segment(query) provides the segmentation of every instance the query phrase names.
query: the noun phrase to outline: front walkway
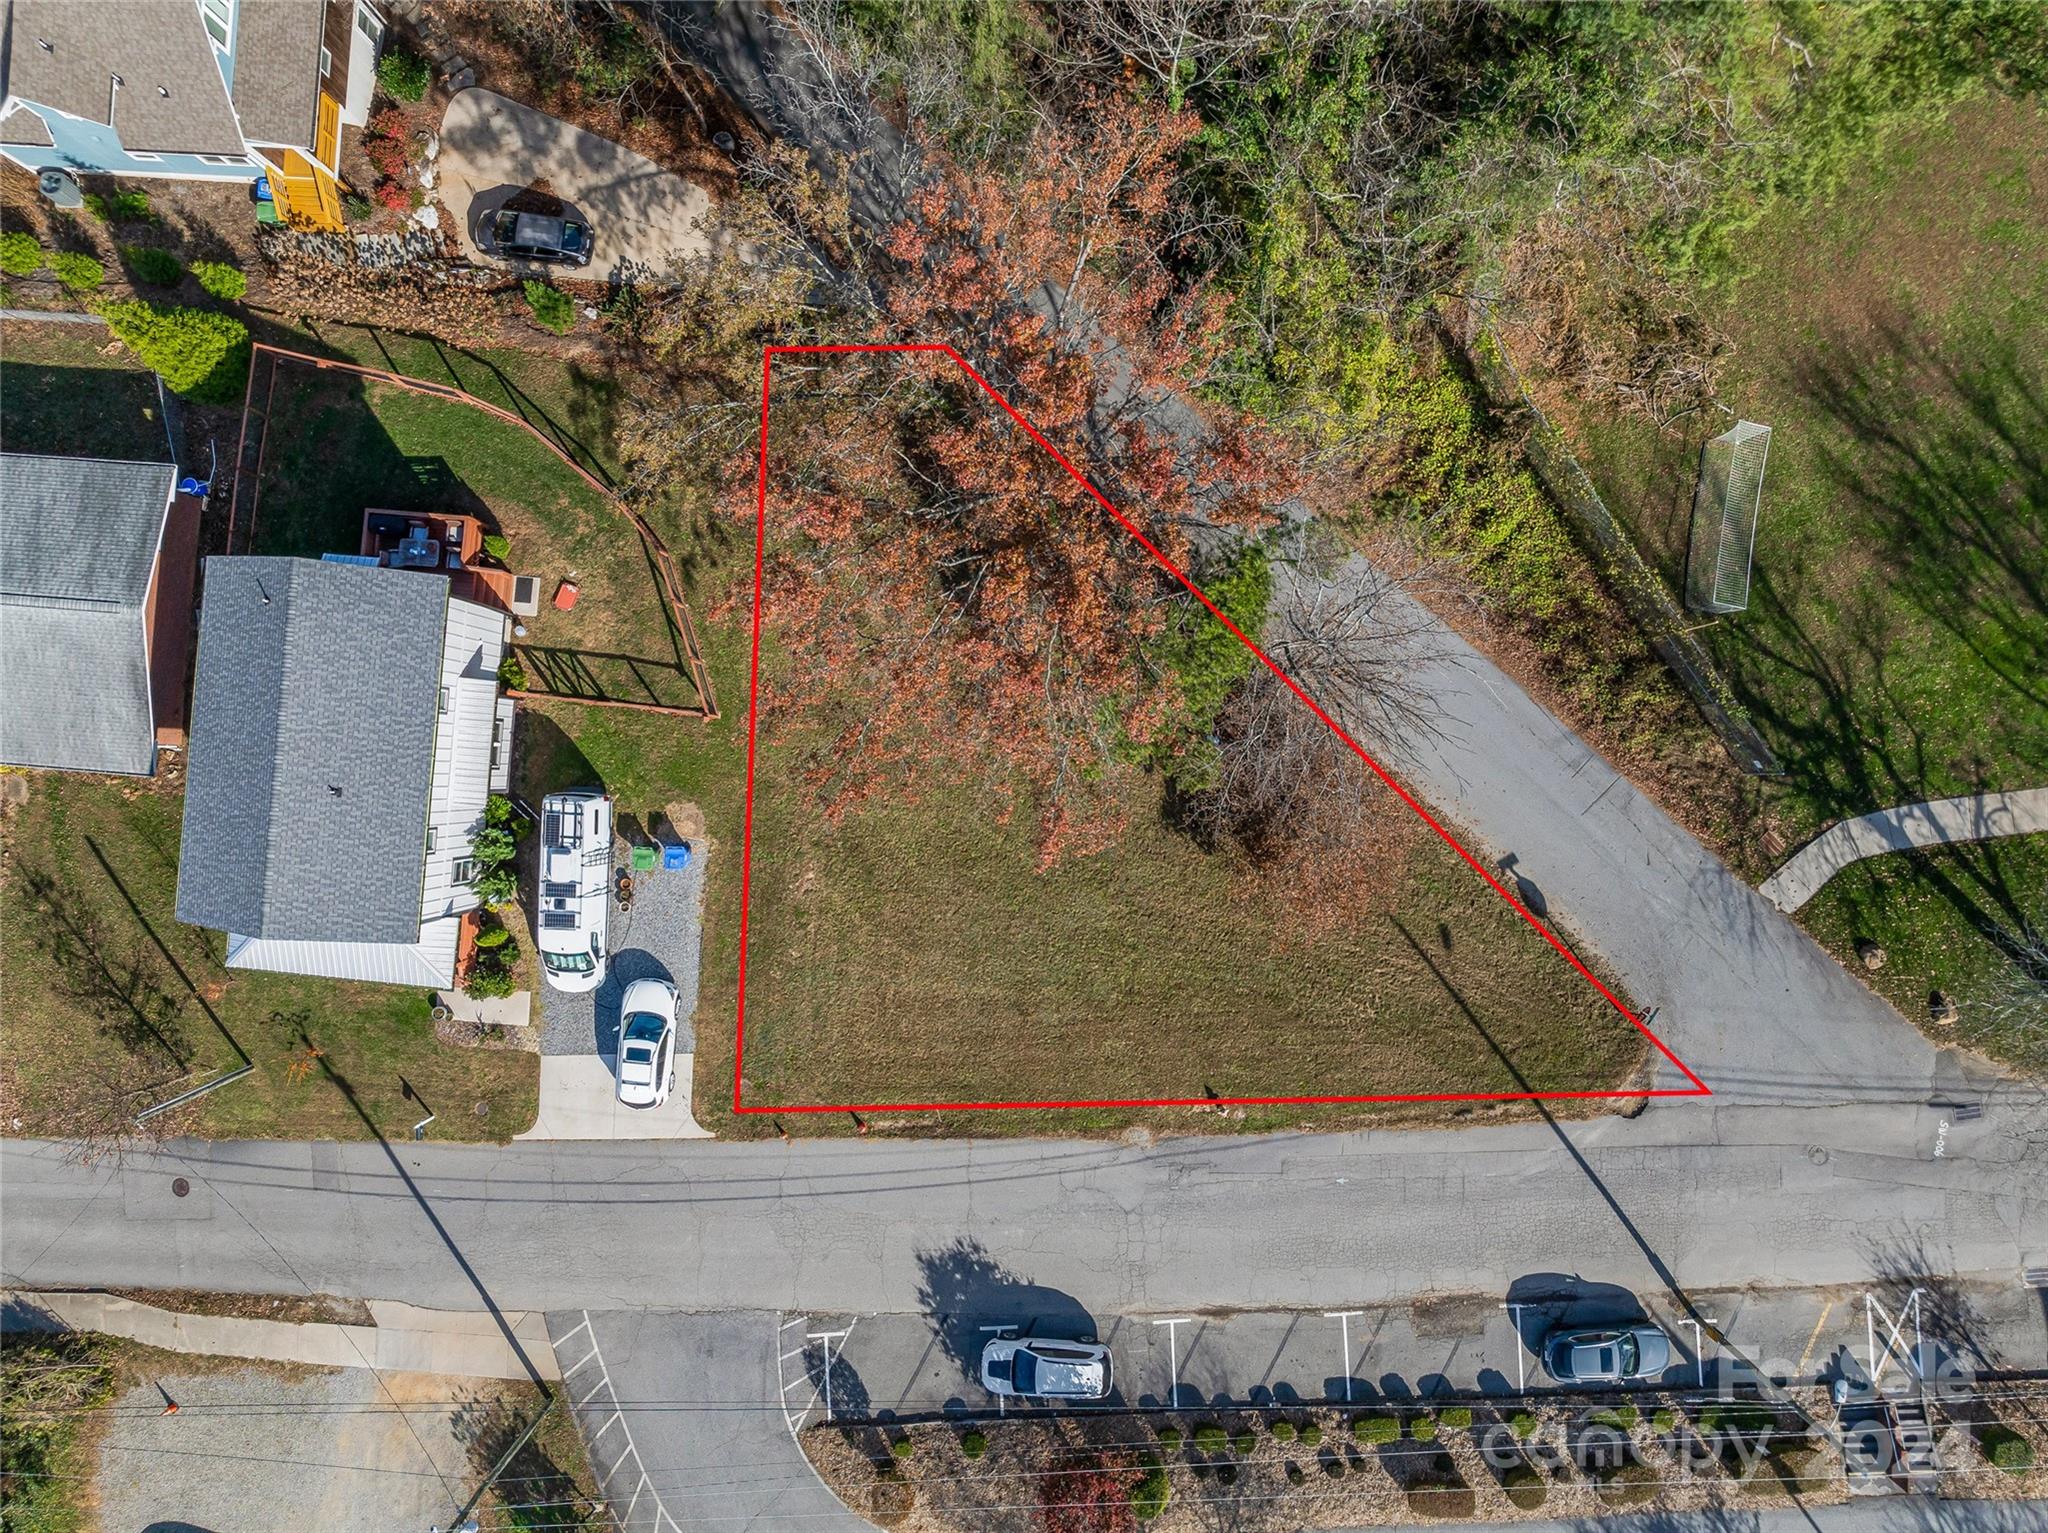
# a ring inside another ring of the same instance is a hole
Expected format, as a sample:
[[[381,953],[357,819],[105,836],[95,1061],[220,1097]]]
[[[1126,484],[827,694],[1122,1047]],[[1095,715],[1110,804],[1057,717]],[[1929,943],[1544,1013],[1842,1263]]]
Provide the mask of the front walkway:
[[[1945,799],[1883,810],[1838,823],[1810,841],[1758,887],[1759,892],[1782,912],[1796,912],[1842,869],[1864,858],[1920,847],[1977,841],[2048,830],[2048,786],[2031,789]]]

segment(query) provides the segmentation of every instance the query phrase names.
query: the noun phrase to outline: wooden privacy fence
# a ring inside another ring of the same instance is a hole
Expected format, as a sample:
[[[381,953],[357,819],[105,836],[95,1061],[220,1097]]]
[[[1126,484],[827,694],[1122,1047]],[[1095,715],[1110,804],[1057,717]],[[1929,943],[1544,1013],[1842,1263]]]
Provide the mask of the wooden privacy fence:
[[[253,546],[279,365],[292,364],[359,377],[480,410],[530,435],[630,522],[649,551],[698,704],[690,708],[633,700],[550,692],[514,691],[516,697],[550,699],[711,720],[719,716],[712,684],[678,570],[666,544],[646,520],[550,436],[518,414],[473,395],[459,387],[256,342],[253,347],[236,454],[225,551],[234,553],[237,527],[242,525],[243,486],[250,485],[245,539]],[[261,412],[255,409],[258,367],[268,361]],[[251,417],[258,423],[254,465],[249,463]]]

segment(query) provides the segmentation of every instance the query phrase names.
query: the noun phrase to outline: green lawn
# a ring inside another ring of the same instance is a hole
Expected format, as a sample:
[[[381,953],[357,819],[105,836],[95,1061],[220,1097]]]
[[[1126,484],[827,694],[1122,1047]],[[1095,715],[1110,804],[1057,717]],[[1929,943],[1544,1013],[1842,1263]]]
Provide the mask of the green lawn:
[[[1705,632],[1741,697],[1780,754],[1787,777],[1763,788],[1772,836],[1734,849],[1743,873],[1757,879],[1823,825],[1870,810],[1954,794],[2048,784],[2048,266],[2048,110],[2004,100],[1965,107],[1944,126],[1889,146],[1841,196],[1822,206],[1778,208],[1744,239],[1745,277],[1713,302],[1735,346],[1720,387],[1728,407],[1773,427],[1749,611],[1714,622]],[[1843,959],[1857,936],[1881,941],[1895,961],[1875,982],[1911,1017],[1926,1018],[1926,990],[1938,984],[1965,1004],[1955,1035],[2034,1068],[2048,1061],[2039,1042],[1990,1025],[1971,1009],[2006,963],[1980,933],[2003,918],[1997,888],[2037,920],[2048,918],[2048,875],[2031,845],[2005,844],[1938,858],[1891,858],[1844,873],[1800,918]],[[1675,588],[1682,580],[1699,444],[1728,421],[1693,416],[1670,432],[1579,412],[1571,421],[1594,479]]]
[[[423,1111],[403,1094],[405,1082],[439,1115],[435,1138],[506,1138],[532,1124],[538,1068],[531,1053],[453,1048],[435,1040],[425,991],[224,968],[222,935],[179,923],[173,914],[183,798],[172,770],[154,784],[49,773],[22,773],[29,800],[5,813],[6,860],[0,868],[0,953],[8,979],[6,1027],[0,1029],[0,1110],[22,1120],[21,1132],[69,1137],[90,1120],[114,1085],[148,1084],[160,1100],[237,1063],[236,1044],[256,1063],[255,1072],[202,1098],[190,1128],[212,1136],[366,1137],[373,1130],[402,1139]]]
[[[2032,1073],[2048,1075],[2048,974],[2037,973],[2031,993],[2022,988],[2024,973],[1986,932],[2018,933],[2029,920],[2037,931],[2048,931],[2048,835],[2034,835],[1864,861],[1837,875],[1800,914],[1808,929],[1854,968],[1856,939],[1875,938],[1887,948],[1887,964],[1868,979],[1908,1017],[1925,1020],[1931,991],[1938,989],[1957,1000],[1960,1017],[1940,1034],[2009,1061]]]
[[[0,326],[0,443],[7,451],[157,461],[167,461],[169,452],[153,376],[124,351],[103,355],[110,337],[100,326],[10,322]]]
[[[1748,276],[1714,301],[1736,348],[1722,375],[1721,397],[1733,410],[1774,427],[1757,542],[1751,607],[1705,632],[1787,769],[1773,806],[1780,837],[1795,843],[1835,819],[1922,798],[2048,782],[2048,476],[2039,451],[2048,433],[2048,110],[2006,101],[1963,109],[1947,126],[1893,146],[1842,196],[1826,206],[1778,209],[1745,239]],[[1682,579],[1699,445],[1727,421],[1694,416],[1662,436],[1645,423],[1579,418],[1590,472],[1675,588]]]

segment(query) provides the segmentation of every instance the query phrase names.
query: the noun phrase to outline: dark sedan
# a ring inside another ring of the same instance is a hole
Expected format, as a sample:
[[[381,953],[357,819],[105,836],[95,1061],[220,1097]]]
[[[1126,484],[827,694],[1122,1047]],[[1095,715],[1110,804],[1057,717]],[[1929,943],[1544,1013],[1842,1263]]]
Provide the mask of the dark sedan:
[[[527,212],[500,211],[493,222],[492,239],[496,252],[503,257],[587,266],[592,256],[592,236],[587,225],[578,221]]]

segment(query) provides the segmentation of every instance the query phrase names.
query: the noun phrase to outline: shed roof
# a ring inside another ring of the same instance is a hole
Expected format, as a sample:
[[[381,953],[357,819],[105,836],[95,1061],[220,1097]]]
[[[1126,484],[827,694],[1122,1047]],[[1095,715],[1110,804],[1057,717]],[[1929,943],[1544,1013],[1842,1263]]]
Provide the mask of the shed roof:
[[[180,920],[251,937],[325,942],[410,943],[419,940],[424,859],[448,599],[447,582],[413,573],[287,558],[215,557],[207,561],[195,685],[177,909]]]
[[[147,659],[146,606],[176,472],[174,464],[0,453],[0,690],[0,759],[12,764],[82,771],[146,774],[153,770],[155,735]]]
[[[112,123],[125,149],[161,153],[241,155],[246,149],[213,48],[193,0],[0,0],[0,99],[11,96],[93,122]],[[268,10],[267,2],[240,6],[244,17]]]

